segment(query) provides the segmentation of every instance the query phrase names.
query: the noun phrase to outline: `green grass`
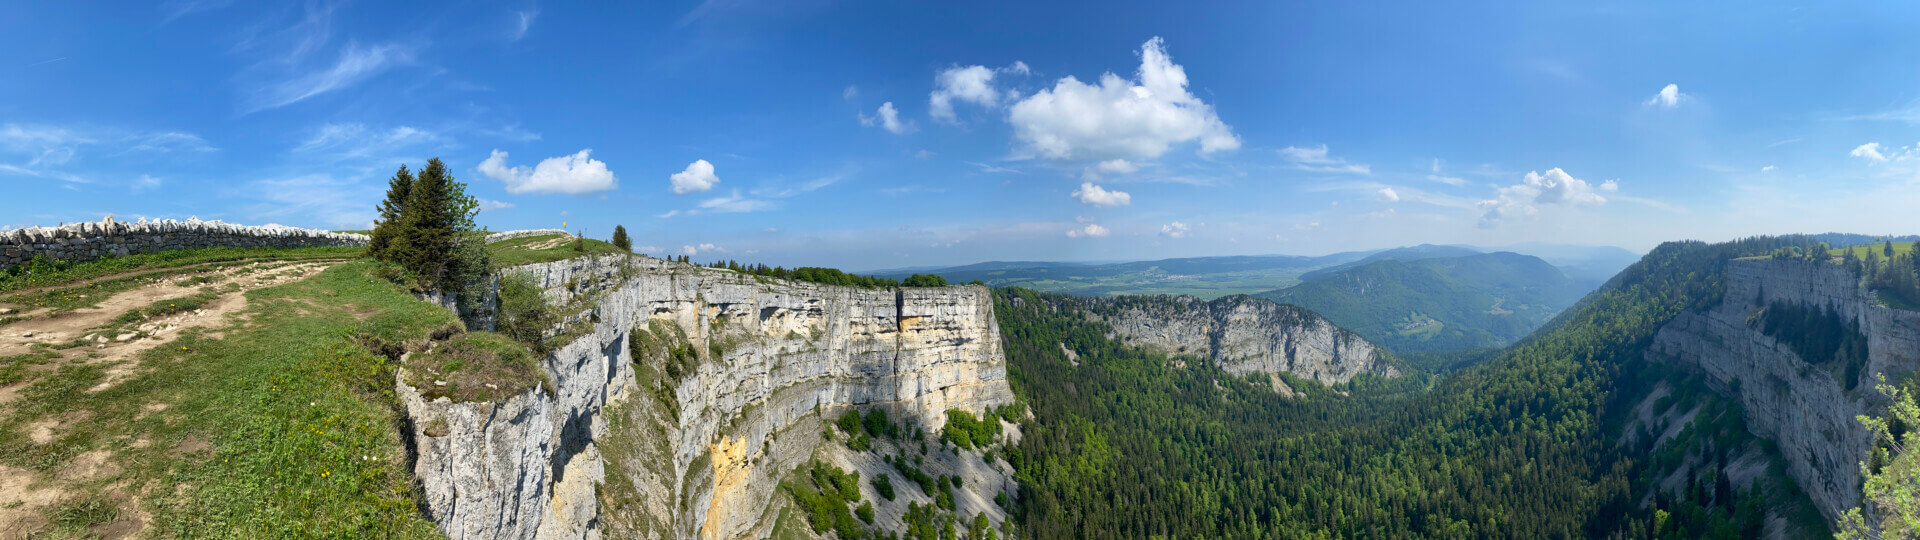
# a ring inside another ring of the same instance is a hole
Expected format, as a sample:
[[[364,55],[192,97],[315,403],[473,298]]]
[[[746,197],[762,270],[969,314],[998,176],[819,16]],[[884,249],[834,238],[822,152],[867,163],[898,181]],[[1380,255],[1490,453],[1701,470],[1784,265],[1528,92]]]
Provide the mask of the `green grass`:
[[[420,353],[409,356],[407,364],[409,383],[420,390],[425,398],[429,400],[444,396],[458,402],[490,401],[517,395],[530,388],[544,383],[548,393],[554,389],[553,385],[526,346],[506,336],[491,332],[466,332],[438,344],[430,353]]]
[[[346,262],[306,280],[249,292],[248,323],[228,330],[224,339],[212,339],[195,330],[145,354],[134,376],[102,391],[89,393],[111,366],[72,362],[42,372],[24,387],[14,409],[0,418],[0,462],[49,476],[86,451],[109,450],[119,473],[64,488],[125,502],[137,499],[151,515],[149,536],[216,537],[438,537],[434,526],[420,517],[411,494],[393,390],[393,366],[386,356],[371,353],[364,344],[420,342],[459,326],[452,313],[415,299],[399,286],[376,277],[376,262]],[[26,425],[47,419],[73,419],[45,444],[31,442]],[[98,507],[74,509],[81,522],[103,519]],[[7,359],[8,370],[31,360]]]
[[[1857,258],[1864,259],[1870,249],[1881,260],[1887,259],[1884,252],[1885,242],[1859,245],[1844,248],[1833,249],[1829,252],[1836,257],[1844,256],[1845,252],[1850,249]],[[1894,242],[1893,247],[1895,255],[1912,252],[1914,248],[1913,242]]]
[[[533,245],[546,243],[565,236],[563,235],[546,235],[520,238],[489,244],[488,248],[492,253],[494,268],[501,268],[555,261],[584,256],[614,253],[627,253],[609,243],[593,239],[584,239],[584,251],[574,251],[574,242],[569,240],[545,249],[534,249]]]
[[[45,265],[25,265],[0,271],[0,294],[24,289],[61,285],[78,281],[129,272],[135,270],[173,268],[219,262],[250,260],[297,260],[321,258],[346,258],[360,255],[365,249],[353,247],[292,248],[288,249],[270,248],[245,249],[221,247],[217,248],[191,249],[105,258],[79,263],[56,262]]]

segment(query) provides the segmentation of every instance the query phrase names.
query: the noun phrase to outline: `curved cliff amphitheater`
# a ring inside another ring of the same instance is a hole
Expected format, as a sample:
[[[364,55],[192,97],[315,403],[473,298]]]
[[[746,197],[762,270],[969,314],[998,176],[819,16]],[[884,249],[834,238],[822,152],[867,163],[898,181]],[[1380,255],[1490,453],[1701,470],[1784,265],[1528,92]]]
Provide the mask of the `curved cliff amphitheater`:
[[[807,516],[783,490],[824,473],[853,474],[863,521],[888,530],[902,530],[910,507],[939,507],[1004,528],[1004,498],[1016,492],[1007,463],[925,443],[955,409],[1016,429],[988,413],[1013,401],[990,295],[984,287],[854,288],[784,280],[633,255],[555,230],[501,232],[486,237],[506,286],[488,294],[513,299],[512,284],[531,284],[546,324],[531,349],[474,325],[388,279],[379,263],[360,257],[365,235],[196,221],[107,222],[0,232],[0,430],[0,536],[315,536],[505,538],[718,538],[778,536],[807,529]],[[940,482],[882,495],[871,478],[908,469]],[[850,410],[884,437],[838,422]]]

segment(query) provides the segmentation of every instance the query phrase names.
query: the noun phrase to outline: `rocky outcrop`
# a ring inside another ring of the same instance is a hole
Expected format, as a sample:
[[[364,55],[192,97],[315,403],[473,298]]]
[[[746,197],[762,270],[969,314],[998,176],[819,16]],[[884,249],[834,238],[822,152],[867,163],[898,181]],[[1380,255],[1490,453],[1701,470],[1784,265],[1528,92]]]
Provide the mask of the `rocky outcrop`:
[[[1073,304],[1111,327],[1114,338],[1170,354],[1187,354],[1208,358],[1232,374],[1265,373],[1271,375],[1285,373],[1325,384],[1344,383],[1365,372],[1391,378],[1401,374],[1372,343],[1307,309],[1244,296],[1225,297],[1209,302],[1187,296],[1075,299]]]
[[[922,428],[938,428],[949,408],[976,411],[1013,401],[990,294],[984,287],[862,289],[778,280],[633,256],[601,256],[518,267],[546,289],[548,300],[572,313],[558,330],[579,336],[543,361],[554,385],[498,403],[467,404],[404,399],[418,456],[413,470],[426,491],[425,512],[453,537],[582,538],[586,537],[727,538],[767,535],[774,517],[768,511],[781,478],[811,458],[821,441],[821,419],[849,407],[879,407]]]
[[[1860,503],[1860,465],[1872,443],[1869,432],[1854,418],[1861,414],[1883,414],[1886,401],[1873,388],[1873,374],[1884,374],[1892,381],[1920,367],[1920,313],[1882,307],[1852,273],[1836,265],[1793,260],[1749,259],[1729,261],[1723,303],[1703,313],[1682,313],[1658,332],[1647,354],[1650,359],[1673,362],[1705,374],[1716,390],[1739,400],[1744,407],[1748,429],[1777,443],[1791,474],[1829,520]],[[1855,323],[1868,340],[1868,360],[1857,381],[1844,381],[1844,370],[1812,364],[1758,329],[1756,313],[1772,302],[1828,309]]]
[[[265,226],[246,226],[194,219],[184,221],[170,220],[127,222],[115,221],[110,217],[100,222],[86,222],[50,227],[36,227],[0,232],[0,269],[23,264],[38,256],[60,260],[83,261],[106,257],[192,248],[233,247],[247,248],[264,247],[277,248],[363,246],[369,241],[365,235],[271,225]]]

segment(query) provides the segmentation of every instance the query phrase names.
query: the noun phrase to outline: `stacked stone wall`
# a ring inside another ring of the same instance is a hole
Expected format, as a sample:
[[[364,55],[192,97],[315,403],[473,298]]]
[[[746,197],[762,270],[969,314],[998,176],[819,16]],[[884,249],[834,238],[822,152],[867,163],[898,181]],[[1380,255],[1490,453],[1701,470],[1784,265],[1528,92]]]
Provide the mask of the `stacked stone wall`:
[[[13,267],[43,256],[54,260],[84,261],[107,257],[183,249],[221,247],[254,248],[353,247],[365,246],[369,240],[366,235],[280,226],[245,226],[218,221],[172,220],[121,222],[108,217],[105,221],[68,224],[56,227],[36,227],[0,232],[0,269]]]

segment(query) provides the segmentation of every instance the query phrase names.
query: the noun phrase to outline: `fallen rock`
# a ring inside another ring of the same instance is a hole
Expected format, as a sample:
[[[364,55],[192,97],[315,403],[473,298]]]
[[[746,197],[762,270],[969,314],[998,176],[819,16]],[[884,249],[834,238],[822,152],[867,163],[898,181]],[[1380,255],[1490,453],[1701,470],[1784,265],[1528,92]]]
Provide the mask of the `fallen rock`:
[[[121,334],[114,337],[114,341],[119,342],[123,342],[128,341],[132,339],[138,335],[130,332]]]

